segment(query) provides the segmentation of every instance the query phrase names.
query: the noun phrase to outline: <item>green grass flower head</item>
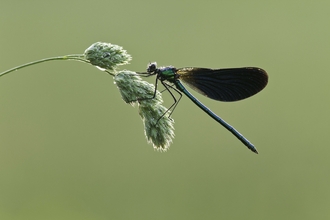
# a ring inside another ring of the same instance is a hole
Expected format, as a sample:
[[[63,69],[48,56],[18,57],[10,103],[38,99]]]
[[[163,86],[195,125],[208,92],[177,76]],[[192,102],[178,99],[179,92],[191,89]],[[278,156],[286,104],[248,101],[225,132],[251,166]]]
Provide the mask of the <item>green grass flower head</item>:
[[[167,151],[174,137],[174,121],[169,117],[169,112],[162,104],[162,100],[161,93],[157,91],[155,98],[151,98],[154,94],[155,89],[154,85],[142,80],[140,76],[134,72],[125,70],[121,71],[114,77],[115,83],[119,89],[122,97],[125,102],[133,105],[137,103],[139,107],[139,113],[143,121],[145,129],[145,135],[149,143],[153,144],[154,149],[161,151]],[[167,113],[164,115],[165,111]]]
[[[131,62],[132,57],[128,54],[126,50],[125,50],[120,46],[109,43],[99,42],[92,44],[90,47],[85,50],[84,54],[86,59],[90,61],[91,64],[100,68],[103,70],[107,70],[112,71],[116,69],[119,65],[123,65],[128,64],[130,60]]]

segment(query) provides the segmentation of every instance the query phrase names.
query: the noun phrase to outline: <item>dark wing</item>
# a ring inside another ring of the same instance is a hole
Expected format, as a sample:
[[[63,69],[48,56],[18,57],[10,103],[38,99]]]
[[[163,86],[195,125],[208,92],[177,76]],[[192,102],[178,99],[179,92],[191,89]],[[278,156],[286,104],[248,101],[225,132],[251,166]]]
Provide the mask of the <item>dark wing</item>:
[[[246,67],[242,68],[215,69],[201,68],[183,68],[177,69],[177,74],[179,75],[179,79],[181,80],[195,90],[204,95],[210,98],[221,101],[235,101],[244,99],[249,97],[257,93],[263,89],[267,84],[268,80],[268,76],[266,72],[262,69],[253,67]]]

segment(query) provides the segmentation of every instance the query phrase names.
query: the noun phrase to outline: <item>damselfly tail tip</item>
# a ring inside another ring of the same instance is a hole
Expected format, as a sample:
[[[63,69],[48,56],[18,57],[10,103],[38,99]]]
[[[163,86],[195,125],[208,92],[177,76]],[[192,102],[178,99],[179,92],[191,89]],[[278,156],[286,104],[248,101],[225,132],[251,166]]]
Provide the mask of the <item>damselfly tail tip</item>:
[[[255,152],[254,153],[258,154],[258,152],[256,148],[251,148],[251,151]]]

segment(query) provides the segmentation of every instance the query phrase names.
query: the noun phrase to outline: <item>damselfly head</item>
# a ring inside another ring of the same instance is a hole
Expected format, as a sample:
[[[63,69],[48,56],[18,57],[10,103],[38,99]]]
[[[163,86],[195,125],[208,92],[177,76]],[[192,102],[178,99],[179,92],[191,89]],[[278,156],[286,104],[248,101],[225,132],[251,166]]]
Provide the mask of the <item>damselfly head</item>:
[[[147,73],[154,73],[152,72],[156,71],[157,67],[157,63],[155,62],[151,62],[150,64],[149,62],[147,69]]]

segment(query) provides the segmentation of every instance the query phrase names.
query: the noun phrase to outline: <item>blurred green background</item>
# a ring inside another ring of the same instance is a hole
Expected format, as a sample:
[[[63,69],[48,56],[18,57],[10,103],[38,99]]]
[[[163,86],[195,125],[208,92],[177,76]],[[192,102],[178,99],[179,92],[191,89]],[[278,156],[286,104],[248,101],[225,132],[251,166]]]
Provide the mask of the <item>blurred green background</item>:
[[[133,56],[132,64],[122,67],[134,71],[144,71],[149,61],[157,61],[159,65],[187,66],[217,68],[255,66],[265,69],[270,77],[268,86],[260,94],[239,102],[225,103],[213,101],[191,91],[196,97],[247,137],[261,153],[256,156],[231,134],[184,97],[173,115],[175,121],[176,137],[168,152],[162,153],[153,150],[144,137],[143,125],[136,109],[123,102],[111,76],[90,65],[72,61],[50,62],[23,69],[0,78],[0,219],[94,219],[324,219],[328,219],[330,212],[329,165],[330,147],[328,146],[329,116],[329,65],[330,44],[329,1],[150,1],[61,1],[16,1],[2,0],[0,11],[0,71],[31,61],[52,56],[81,53],[94,42],[101,41],[121,45]],[[164,93],[165,107],[172,104],[171,98]]]

